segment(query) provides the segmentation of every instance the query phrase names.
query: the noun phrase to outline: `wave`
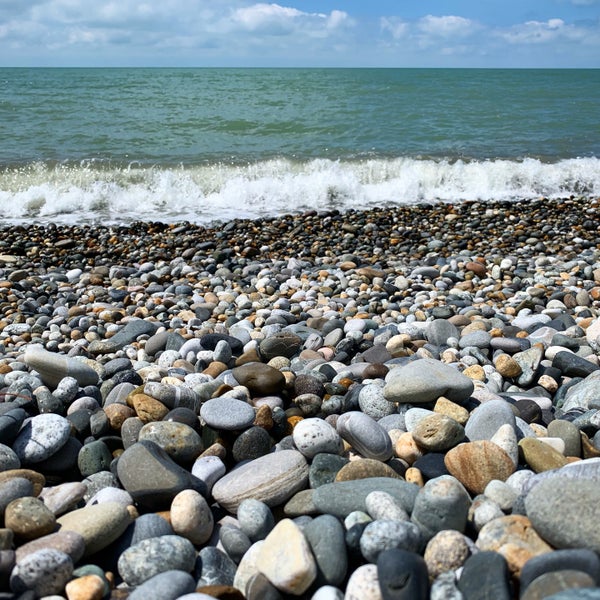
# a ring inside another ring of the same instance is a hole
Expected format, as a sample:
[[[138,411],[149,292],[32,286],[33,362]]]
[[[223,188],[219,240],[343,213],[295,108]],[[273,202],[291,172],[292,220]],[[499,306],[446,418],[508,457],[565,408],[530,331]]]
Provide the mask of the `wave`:
[[[334,161],[321,159],[302,162],[285,159],[275,159],[241,165],[222,163],[175,167],[130,165],[118,166],[92,161],[76,164],[51,164],[38,163],[0,169],[0,218],[9,223],[39,222],[119,224],[138,220],[171,222],[186,221],[203,224],[240,218],[261,218],[311,210],[360,209],[439,201],[443,202],[513,200],[566,197],[571,195],[592,197],[600,195],[600,159],[593,157],[566,159],[551,163],[532,158],[517,160],[442,160],[403,157],[403,158]]]

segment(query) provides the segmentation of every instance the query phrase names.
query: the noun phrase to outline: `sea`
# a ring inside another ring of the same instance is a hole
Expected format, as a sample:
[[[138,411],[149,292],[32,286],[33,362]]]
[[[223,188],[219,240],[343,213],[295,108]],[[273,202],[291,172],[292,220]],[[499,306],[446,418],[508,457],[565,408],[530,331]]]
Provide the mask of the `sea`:
[[[122,224],[134,221],[188,222],[212,225],[238,218],[258,219],[308,211],[355,210],[422,203],[509,200],[600,196],[600,70],[456,69],[70,68],[1,68],[0,73],[0,224]]]

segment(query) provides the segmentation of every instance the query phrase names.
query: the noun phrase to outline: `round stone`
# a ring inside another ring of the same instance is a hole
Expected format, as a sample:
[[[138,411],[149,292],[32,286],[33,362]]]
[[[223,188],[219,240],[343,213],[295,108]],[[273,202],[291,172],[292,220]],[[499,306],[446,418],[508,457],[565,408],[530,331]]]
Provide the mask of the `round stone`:
[[[236,462],[240,462],[248,460],[253,460],[269,453],[274,442],[267,431],[263,428],[258,426],[252,426],[241,433],[236,439],[232,448],[232,456]]]
[[[61,595],[64,587],[71,577],[73,572],[73,562],[69,554],[53,549],[42,549],[28,555],[16,565],[10,576],[10,589],[16,593],[32,591],[39,597],[50,596],[54,594]]]
[[[240,385],[246,386],[252,395],[259,396],[267,396],[277,394],[284,389],[286,382],[285,378],[281,371],[263,363],[257,362],[250,362],[232,369],[232,375]]]
[[[354,449],[365,457],[384,461],[388,460],[393,454],[393,448],[391,439],[386,430],[382,427],[373,419],[364,413],[356,411],[351,411],[340,416],[337,421],[337,430],[341,437],[349,443]]]
[[[196,552],[193,545],[188,539],[175,535],[166,535],[143,540],[125,550],[118,559],[118,571],[123,580],[130,586],[138,586],[158,574],[173,570],[178,570],[190,573],[194,567],[196,560]]]
[[[293,434],[293,439],[296,447],[306,458],[311,458],[320,453],[337,454],[341,454],[343,450],[343,441],[335,428],[331,426],[328,422],[318,418],[308,418],[301,421],[294,427]]]
[[[51,533],[54,531],[56,524],[56,517],[46,506],[40,499],[33,497],[26,497],[16,499],[9,503],[5,510],[4,519],[5,526],[12,530],[17,537],[23,540],[32,540]]]
[[[367,524],[360,538],[360,547],[362,555],[368,562],[375,563],[381,552],[394,548],[415,552],[419,551],[422,541],[421,534],[418,526],[408,521],[396,521],[378,520]]]
[[[464,428],[458,422],[451,418],[441,414],[435,413],[425,417],[416,425],[412,431],[412,436],[415,442],[421,447],[428,451],[435,452],[440,452],[448,450],[464,440],[465,435]]]
[[[171,525],[175,533],[190,540],[194,545],[202,545],[209,539],[213,531],[214,521],[212,513],[208,504],[202,495],[193,490],[183,490],[173,499],[170,512]]]
[[[49,413],[35,416],[25,422],[12,446],[13,449],[23,464],[34,464],[47,459],[65,445],[70,435],[71,425],[67,419],[57,414]]]
[[[138,441],[145,440],[152,441],[165,450],[168,455],[179,464],[187,464],[193,462],[202,452],[204,448],[200,435],[188,425],[174,421],[160,421],[145,424],[139,432]]]
[[[200,415],[207,425],[218,430],[230,430],[232,431],[245,429],[249,427],[253,424],[255,416],[255,412],[252,406],[243,401],[232,398],[226,398],[218,397],[207,401],[203,404],[200,411]]]
[[[464,535],[458,531],[452,530],[444,530],[439,532],[429,540],[424,553],[424,559],[427,565],[429,574],[432,579],[436,578],[441,574],[448,571],[454,571],[462,566],[471,554],[472,542]]]
[[[265,539],[268,534],[273,528],[275,524],[275,520],[272,512],[268,505],[263,502],[252,498],[248,498],[240,503],[237,513],[237,518],[241,529],[249,538],[253,543],[260,540]]]

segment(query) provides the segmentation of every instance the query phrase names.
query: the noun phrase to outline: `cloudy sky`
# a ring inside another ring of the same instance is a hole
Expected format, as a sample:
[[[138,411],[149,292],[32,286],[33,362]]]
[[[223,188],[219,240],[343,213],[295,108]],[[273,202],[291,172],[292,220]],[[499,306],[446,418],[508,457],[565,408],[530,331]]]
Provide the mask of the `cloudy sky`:
[[[242,0],[0,0],[0,66],[344,66],[408,67],[600,67],[600,0],[282,0],[277,3]]]

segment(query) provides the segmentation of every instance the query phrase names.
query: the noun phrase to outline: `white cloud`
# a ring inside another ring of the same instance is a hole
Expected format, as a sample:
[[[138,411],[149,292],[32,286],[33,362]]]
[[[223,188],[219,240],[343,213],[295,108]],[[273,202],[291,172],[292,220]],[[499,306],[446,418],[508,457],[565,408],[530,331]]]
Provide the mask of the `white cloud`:
[[[464,17],[451,15],[443,16],[439,16],[427,15],[418,21],[417,26],[420,31],[429,36],[442,37],[464,37],[469,35],[477,29],[478,25],[473,21]]]
[[[556,18],[545,21],[529,21],[522,24],[516,25],[505,31],[501,31],[498,35],[503,39],[510,44],[550,44],[559,41],[584,42],[590,35],[597,36],[599,31],[594,31],[587,28],[565,23],[562,19]]]

